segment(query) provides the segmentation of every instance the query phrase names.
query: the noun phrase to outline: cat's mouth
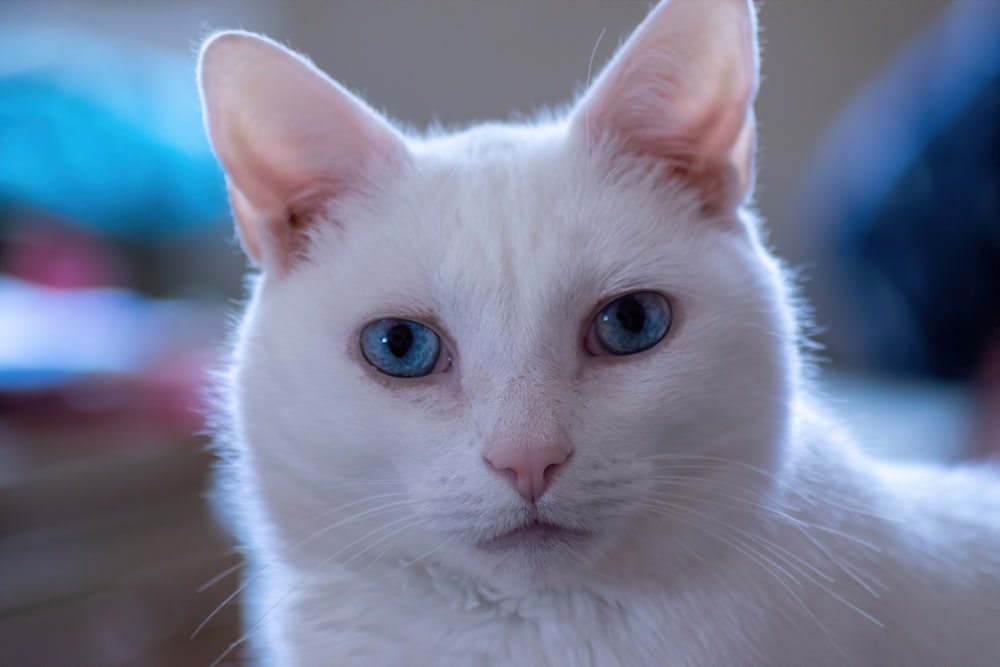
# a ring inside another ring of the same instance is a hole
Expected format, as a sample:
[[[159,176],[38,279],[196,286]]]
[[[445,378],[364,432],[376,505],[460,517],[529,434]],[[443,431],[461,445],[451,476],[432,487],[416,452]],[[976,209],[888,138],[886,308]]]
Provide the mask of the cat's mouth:
[[[530,520],[510,530],[488,538],[477,541],[477,546],[484,551],[501,551],[537,547],[556,546],[560,544],[574,543],[586,538],[589,534],[584,531],[540,520]]]

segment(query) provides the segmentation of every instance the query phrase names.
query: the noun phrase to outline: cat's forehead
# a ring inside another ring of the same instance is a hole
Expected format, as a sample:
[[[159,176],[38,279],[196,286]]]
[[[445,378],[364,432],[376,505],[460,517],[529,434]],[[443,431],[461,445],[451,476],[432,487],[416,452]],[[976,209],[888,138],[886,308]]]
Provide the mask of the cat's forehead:
[[[433,254],[440,258],[438,274],[473,272],[508,287],[519,285],[537,295],[548,287],[558,290],[586,281],[585,289],[607,290],[630,279],[641,280],[644,274],[659,271],[664,264],[682,261],[698,236],[697,197],[669,183],[657,182],[649,170],[624,168],[572,141],[564,124],[539,124],[527,126],[487,125],[457,135],[431,140],[417,155],[417,165],[410,177],[406,203],[413,208],[415,233],[436,245]],[[448,282],[459,282],[456,274]]]
[[[691,231],[697,226],[697,197],[668,183],[656,182],[640,169],[630,172],[572,142],[564,125],[481,126],[462,133],[433,138],[414,146],[412,164],[393,182],[386,183],[378,196],[343,213],[346,236],[331,241],[331,284],[351,284],[351,301],[368,316],[428,313],[456,328],[540,327],[582,317],[611,296],[636,289],[678,290],[691,280],[702,234]]]

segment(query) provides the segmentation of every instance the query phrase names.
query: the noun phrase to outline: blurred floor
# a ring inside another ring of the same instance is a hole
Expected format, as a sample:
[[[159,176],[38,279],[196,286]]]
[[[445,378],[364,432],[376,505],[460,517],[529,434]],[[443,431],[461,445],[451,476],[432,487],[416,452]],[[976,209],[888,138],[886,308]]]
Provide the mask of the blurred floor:
[[[191,634],[235,588],[239,576],[233,573],[200,593],[198,588],[238,562],[228,539],[212,517],[203,498],[211,458],[200,438],[176,443],[139,443],[129,450],[90,448],[79,441],[72,443],[72,452],[51,443],[20,441],[8,431],[0,443],[2,479],[0,483],[0,665],[150,666],[209,665],[238,635],[238,602],[225,605],[192,640]],[[235,658],[223,664],[238,664]]]

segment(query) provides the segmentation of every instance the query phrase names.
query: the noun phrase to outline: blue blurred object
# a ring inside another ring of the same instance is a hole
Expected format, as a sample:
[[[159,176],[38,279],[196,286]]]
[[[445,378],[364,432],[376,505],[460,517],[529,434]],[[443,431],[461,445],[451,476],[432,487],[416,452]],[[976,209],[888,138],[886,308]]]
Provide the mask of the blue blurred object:
[[[841,353],[847,350],[848,361],[879,370],[957,380],[970,379],[984,362],[990,344],[1000,333],[1000,3],[958,0],[863,90],[840,115],[816,157],[799,210],[816,231],[811,240],[830,275],[818,282],[826,286],[829,308],[824,317],[841,336]]]
[[[0,28],[0,176],[0,232],[6,221],[2,211],[26,208],[47,211],[112,236],[129,239],[176,234],[227,221],[228,209],[222,174],[210,150],[201,123],[192,59],[64,29],[7,25]]]

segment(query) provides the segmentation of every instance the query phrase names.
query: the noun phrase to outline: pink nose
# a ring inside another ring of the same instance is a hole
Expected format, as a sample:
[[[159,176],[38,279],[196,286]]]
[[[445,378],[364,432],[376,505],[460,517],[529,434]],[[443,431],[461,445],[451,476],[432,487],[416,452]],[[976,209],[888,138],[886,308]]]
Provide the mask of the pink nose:
[[[566,443],[545,443],[529,447],[500,447],[488,454],[485,459],[497,470],[506,475],[511,483],[525,500],[534,503],[544,494],[548,487],[555,470],[569,458],[571,450]]]

